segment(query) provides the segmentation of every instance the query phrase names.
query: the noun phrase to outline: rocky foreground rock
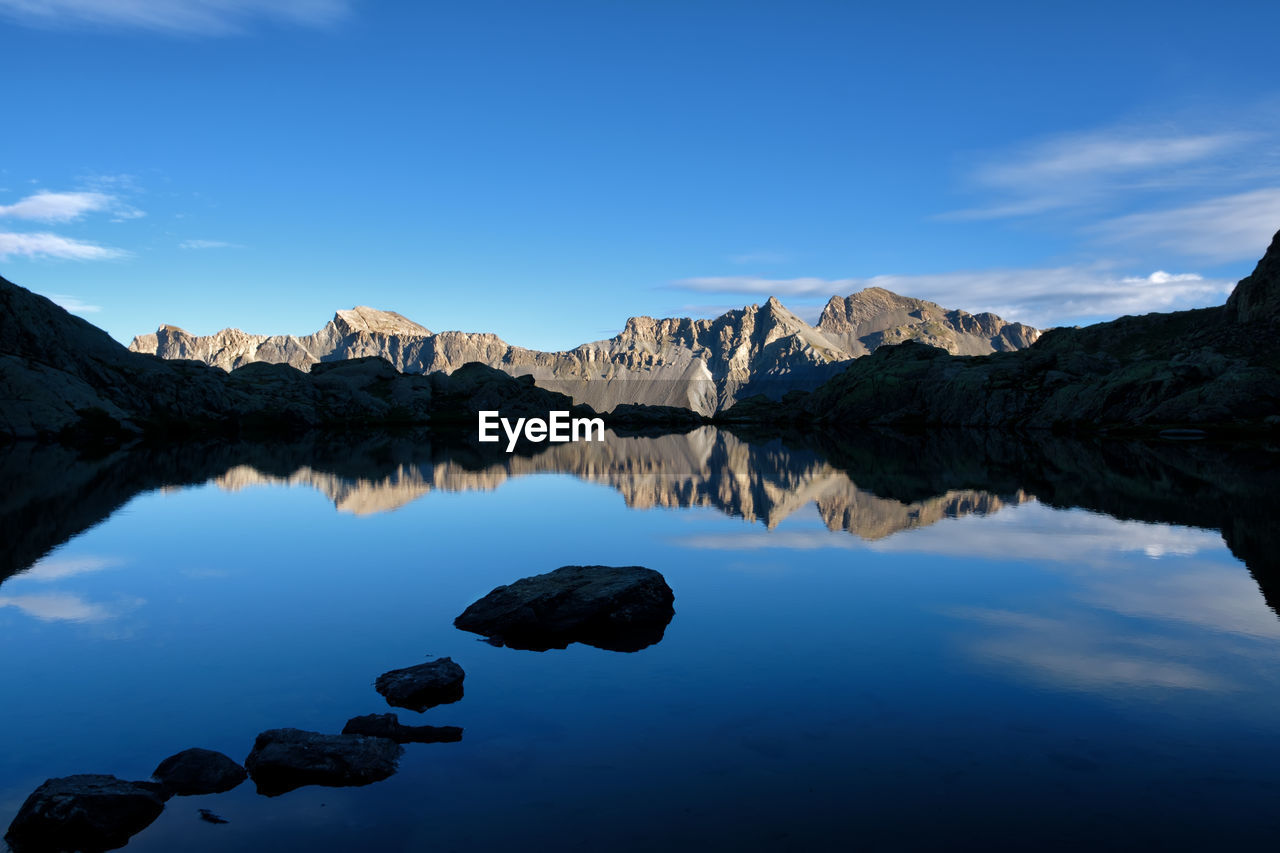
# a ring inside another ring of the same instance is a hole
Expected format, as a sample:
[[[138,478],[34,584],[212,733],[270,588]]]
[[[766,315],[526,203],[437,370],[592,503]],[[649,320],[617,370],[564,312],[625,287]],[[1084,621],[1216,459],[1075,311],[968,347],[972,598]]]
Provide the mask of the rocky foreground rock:
[[[48,780],[38,787],[21,806],[5,837],[14,853],[59,850],[109,850],[125,846],[131,837],[149,825],[162,813],[167,796],[162,786],[156,783],[127,781],[108,775],[83,774]]]
[[[152,776],[161,783],[168,792],[179,795],[200,795],[227,792],[240,784],[248,777],[245,769],[223,753],[200,748],[191,748],[171,756],[160,763]]]
[[[493,643],[517,649],[544,651],[578,642],[604,649],[625,652],[636,651],[660,641],[674,613],[674,594],[661,574],[645,567],[567,566],[548,573],[526,578],[497,588],[467,608],[454,622],[457,628],[486,636]]]
[[[259,793],[268,796],[276,796],[306,785],[337,787],[363,786],[387,778],[396,772],[403,748],[391,739],[351,734],[323,734],[291,728],[267,730],[257,736],[252,752],[246,757],[245,766]]]
[[[913,339],[968,356],[1024,348],[1037,338],[1038,330],[988,314],[973,315],[872,287],[846,297],[832,297],[816,327],[805,322],[775,299],[708,319],[631,317],[619,335],[562,352],[544,352],[512,346],[490,333],[434,332],[396,313],[364,307],[339,312],[323,328],[308,336],[250,334],[230,328],[208,336],[195,336],[173,325],[162,325],[155,333],[136,337],[129,348],[171,359],[196,360],[231,371],[256,362],[284,363],[306,372],[315,363],[374,356],[387,360],[406,373],[452,372],[468,362],[479,362],[515,375],[532,375],[541,387],[563,393],[601,413],[625,404],[680,407],[706,416],[728,407],[742,396],[761,392],[775,397],[788,390],[813,388],[846,362],[885,346]]]
[[[448,656],[418,665],[386,672],[376,679],[375,688],[391,705],[417,711],[422,711],[435,706],[459,701],[463,696],[463,683],[465,676],[463,669]]]

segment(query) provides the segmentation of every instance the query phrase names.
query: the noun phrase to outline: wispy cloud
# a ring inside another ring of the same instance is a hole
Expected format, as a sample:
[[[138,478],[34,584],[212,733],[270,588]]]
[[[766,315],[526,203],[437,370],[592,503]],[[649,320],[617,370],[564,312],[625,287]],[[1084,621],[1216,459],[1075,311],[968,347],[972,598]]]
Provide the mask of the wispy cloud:
[[[0,205],[0,216],[29,220],[48,222],[66,222],[78,219],[88,213],[108,209],[114,201],[111,196],[98,192],[59,192],[41,191],[8,205]]]
[[[766,250],[759,250],[731,256],[727,259],[732,263],[739,265],[763,265],[787,263],[789,256],[781,252]]]
[[[1133,127],[1063,135],[999,154],[997,158],[977,167],[969,177],[976,188],[995,196],[988,204],[944,214],[940,218],[966,220],[1018,217],[1096,204],[1119,196],[1130,196],[1137,192],[1219,185],[1241,169],[1231,157],[1262,138],[1254,132],[1193,133],[1152,132],[1150,128]]]
[[[96,313],[102,310],[101,306],[86,303],[74,296],[63,294],[42,293],[41,294],[69,312],[78,315]]]
[[[1016,320],[1042,327],[1080,321],[1222,303],[1235,282],[1188,273],[1154,272],[1145,276],[1121,275],[1101,267],[1058,267],[954,272],[924,275],[883,275],[866,278],[827,279],[814,277],[779,279],[740,276],[689,278],[675,283],[675,288],[704,293],[738,294],[748,298],[772,295],[781,298],[825,299],[833,295],[844,296],[869,287],[880,287],[902,295],[933,301],[946,308],[960,308],[975,313],[989,311],[1011,321]]]
[[[31,26],[55,28],[70,27],[104,27],[148,30],[162,33],[200,35],[228,35],[244,32],[251,24],[260,22],[318,27],[334,24],[349,13],[350,0],[0,0],[0,16]]]
[[[189,250],[228,248],[245,248],[242,245],[230,242],[214,240],[193,239],[181,241],[178,245],[179,248]]]
[[[1218,197],[1174,208],[1124,216],[1102,222],[1093,230],[1104,239],[1115,242],[1140,243],[1218,261],[1246,260],[1259,257],[1280,225],[1280,186],[1232,195]]]
[[[116,259],[126,257],[130,254],[122,249],[103,246],[47,232],[39,233],[24,233],[0,232],[0,260],[7,260],[11,257],[18,256],[34,259],[41,258],[76,260],[86,261]]]
[[[106,212],[114,223],[145,217],[145,212],[126,202],[116,194],[96,190],[57,192],[42,190],[8,205],[0,205],[0,217],[55,223],[63,223],[80,219],[91,213]]]

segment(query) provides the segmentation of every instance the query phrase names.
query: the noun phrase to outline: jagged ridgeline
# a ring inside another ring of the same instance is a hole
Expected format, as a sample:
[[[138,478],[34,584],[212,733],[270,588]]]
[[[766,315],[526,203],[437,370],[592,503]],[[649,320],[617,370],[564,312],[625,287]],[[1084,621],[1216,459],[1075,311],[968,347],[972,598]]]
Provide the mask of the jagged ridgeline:
[[[363,307],[340,311],[320,330],[308,336],[250,334],[232,328],[207,336],[195,336],[173,325],[162,325],[156,333],[135,337],[129,349],[166,358],[197,360],[229,371],[252,362],[285,363],[307,372],[312,364],[372,356],[384,358],[406,373],[450,372],[469,362],[481,362],[515,376],[531,374],[541,387],[564,393],[602,413],[626,403],[684,407],[708,415],[729,408],[737,400],[760,393],[775,398],[791,390],[812,390],[851,361],[884,346],[913,340],[959,355],[980,355],[1024,349],[1040,336],[1036,329],[986,313],[973,315],[875,287],[846,297],[831,297],[815,327],[805,322],[774,299],[707,320],[630,317],[620,335],[560,352],[544,352],[510,345],[491,333],[434,332],[396,313]]]

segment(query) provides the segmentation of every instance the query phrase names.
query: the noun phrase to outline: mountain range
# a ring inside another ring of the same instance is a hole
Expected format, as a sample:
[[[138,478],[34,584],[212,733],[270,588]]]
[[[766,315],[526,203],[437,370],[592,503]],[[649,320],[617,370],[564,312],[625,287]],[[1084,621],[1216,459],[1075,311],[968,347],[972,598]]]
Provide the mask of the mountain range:
[[[338,311],[330,322],[311,335],[254,335],[233,328],[198,337],[170,324],[134,339],[129,349],[170,359],[195,360],[230,371],[253,362],[284,363],[306,372],[313,364],[372,356],[383,358],[405,373],[451,372],[466,363],[481,362],[515,376],[532,374],[538,386],[568,395],[602,413],[624,404],[683,407],[708,416],[728,408],[741,398],[761,394],[774,399],[791,390],[812,390],[853,360],[885,346],[914,340],[959,355],[982,355],[1026,348],[1040,336],[1036,329],[985,312],[975,315],[872,287],[846,297],[832,296],[814,327],[773,299],[710,319],[631,317],[619,335],[559,352],[544,352],[510,345],[492,333],[435,332],[396,313],[364,307]]]
[[[397,315],[364,309],[340,313],[326,329],[307,339],[242,337],[239,355],[228,353],[230,372],[200,358],[198,339],[163,328],[171,359],[126,349],[101,330],[36,294],[0,278],[0,440],[54,437],[72,443],[128,442],[142,435],[160,439],[206,435],[297,434],[308,429],[419,425],[474,431],[477,411],[495,409],[516,417],[574,408],[576,417],[597,411],[617,427],[694,428],[706,418],[774,432],[830,433],[863,426],[928,427],[973,426],[1009,430],[1110,431],[1214,430],[1272,436],[1280,425],[1280,240],[1279,233],[1250,276],[1240,280],[1224,306],[1120,318],[1088,327],[1051,329],[1024,348],[1012,347],[1035,332],[988,315],[969,316],[875,290],[831,301],[817,327],[807,325],[775,300],[707,321],[632,319],[617,337],[560,354],[517,349],[487,335],[435,334]],[[247,358],[294,347],[307,367]],[[991,346],[989,355],[961,355],[932,345],[940,340],[954,348]],[[312,337],[332,339],[321,361],[301,344]],[[482,348],[462,344],[483,337],[495,350],[488,361],[472,360]],[[413,363],[451,366],[422,375]],[[875,351],[853,357],[858,346]]]

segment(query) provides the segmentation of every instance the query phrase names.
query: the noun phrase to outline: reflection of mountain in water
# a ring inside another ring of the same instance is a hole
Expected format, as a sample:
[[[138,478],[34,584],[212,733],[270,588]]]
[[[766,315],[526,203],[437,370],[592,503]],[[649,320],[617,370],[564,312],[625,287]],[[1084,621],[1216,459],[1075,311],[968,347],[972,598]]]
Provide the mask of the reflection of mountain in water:
[[[7,486],[0,496],[0,579],[25,569],[57,545],[102,520],[139,492],[213,481],[230,490],[261,483],[307,485],[322,491],[341,511],[363,514],[393,510],[431,491],[493,490],[510,478],[537,473],[564,473],[616,488],[630,507],[708,507],[770,527],[812,502],[827,525],[871,540],[931,524],[942,518],[985,513],[1032,498],[1055,507],[1082,507],[1119,518],[1216,529],[1250,569],[1273,609],[1280,603],[1280,547],[1272,521],[1279,504],[1280,454],[1259,445],[1221,446],[1198,442],[1079,441],[1049,436],[1029,438],[983,431],[941,431],[919,436],[867,433],[836,443],[800,437],[749,439],[708,427],[687,433],[644,437],[609,436],[604,443],[554,445],[535,455],[508,455],[487,445],[440,446],[422,435],[377,435],[354,442],[316,436],[296,443],[221,443],[118,452],[87,460],[62,447],[18,444],[0,453],[0,474]]]
[[[453,492],[496,489],[509,478],[541,473],[564,473],[617,488],[630,508],[711,506],[733,516],[764,523],[770,529],[804,506],[815,503],[824,522],[833,530],[845,530],[866,539],[880,539],[899,531],[931,524],[943,518],[992,512],[1028,497],[1018,489],[1003,497],[977,490],[955,490],[907,503],[863,490],[813,450],[791,450],[776,440],[754,445],[709,426],[687,433],[645,437],[610,436],[607,442],[558,444],[535,456],[505,456],[494,459],[478,470],[449,458],[398,465],[383,475],[353,479],[304,465],[286,476],[262,472],[249,465],[238,465],[213,481],[221,488],[235,490],[254,485],[310,486],[328,497],[339,511],[361,515],[394,510],[434,490]]]

